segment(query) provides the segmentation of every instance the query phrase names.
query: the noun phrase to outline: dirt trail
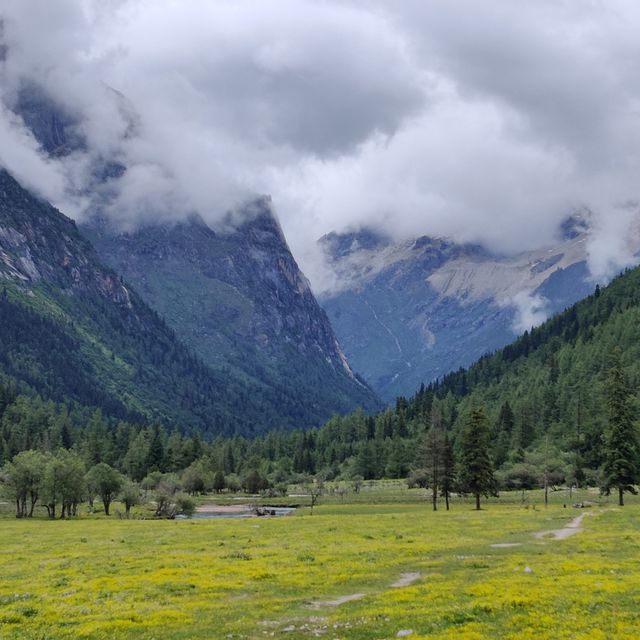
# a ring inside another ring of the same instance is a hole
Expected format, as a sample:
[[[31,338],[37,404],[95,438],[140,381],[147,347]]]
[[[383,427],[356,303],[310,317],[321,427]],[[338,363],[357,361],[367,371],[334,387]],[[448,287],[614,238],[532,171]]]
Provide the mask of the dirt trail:
[[[576,517],[563,527],[558,529],[538,531],[531,534],[534,537],[538,539],[563,540],[583,531],[582,524],[584,517],[593,515],[593,512],[586,512]],[[488,545],[492,548],[509,548],[521,546],[524,543],[516,542],[507,542],[503,543],[495,543]]]
[[[552,530],[541,531],[533,533],[533,536],[538,539],[542,539],[547,538],[555,540],[564,540],[584,530],[581,526],[583,518],[587,515],[592,515],[590,512],[588,513],[584,513],[576,517],[563,528]]]
[[[315,609],[325,607],[336,607],[346,603],[361,599],[365,597],[366,593],[355,593],[353,594],[345,595],[329,600],[311,602],[310,606]],[[399,579],[389,585],[389,588],[393,588],[396,589],[410,586],[421,578],[422,574],[419,572],[407,572],[400,574]]]
[[[401,588],[409,586],[421,578],[421,573],[417,572],[409,572],[405,573],[402,573],[399,579],[390,585],[391,588]]]
[[[336,607],[349,602],[361,599],[365,597],[365,593],[356,593],[338,597],[332,600],[318,601],[311,603],[311,606],[315,608],[324,607]]]

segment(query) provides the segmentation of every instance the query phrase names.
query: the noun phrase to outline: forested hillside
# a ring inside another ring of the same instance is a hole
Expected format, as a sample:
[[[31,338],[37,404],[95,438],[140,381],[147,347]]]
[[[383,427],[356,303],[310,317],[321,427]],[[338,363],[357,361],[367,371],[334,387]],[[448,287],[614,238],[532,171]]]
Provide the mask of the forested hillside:
[[[523,336],[511,345],[481,359],[471,368],[453,373],[436,383],[423,387],[410,399],[398,398],[394,407],[371,418],[360,412],[346,417],[335,417],[321,428],[307,433],[271,434],[251,442],[235,441],[239,459],[255,456],[262,459],[264,471],[318,474],[325,477],[403,477],[413,473],[418,481],[426,463],[423,445],[427,429],[435,422],[448,433],[456,448],[460,447],[459,436],[472,408],[484,408],[490,427],[490,450],[494,466],[504,487],[540,484],[544,469],[550,482],[598,483],[604,452],[604,435],[607,424],[606,380],[613,350],[620,349],[622,368],[634,403],[640,375],[640,269],[635,269],[620,276],[604,289],[597,288],[591,296]],[[233,446],[233,442],[226,442],[219,450]]]
[[[12,385],[4,385],[0,405],[2,458],[7,462],[20,450],[32,448],[54,451],[59,447],[72,448],[89,464],[107,462],[139,481],[152,472],[180,474],[184,488],[241,487],[254,491],[305,478],[366,480],[383,477],[410,478],[411,482],[426,485],[428,446],[425,435],[432,424],[442,427],[455,453],[460,454],[461,434],[472,409],[483,408],[488,417],[490,454],[501,486],[526,488],[541,484],[544,473],[549,483],[600,484],[608,416],[605,385],[613,351],[620,349],[623,372],[634,402],[640,371],[640,269],[634,269],[615,279],[611,284],[493,355],[486,356],[469,369],[453,373],[437,383],[422,388],[411,399],[399,398],[393,407],[373,417],[359,411],[345,417],[335,416],[322,427],[308,431],[276,431],[251,439],[240,436],[205,441],[150,426],[105,420],[99,413],[92,416],[70,415],[65,408],[18,396]]]

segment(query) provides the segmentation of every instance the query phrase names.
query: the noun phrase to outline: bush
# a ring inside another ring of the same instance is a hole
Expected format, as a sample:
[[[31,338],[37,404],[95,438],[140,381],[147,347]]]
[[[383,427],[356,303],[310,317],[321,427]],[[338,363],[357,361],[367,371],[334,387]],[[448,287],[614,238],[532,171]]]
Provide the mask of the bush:
[[[509,490],[533,489],[541,484],[541,480],[539,470],[532,465],[525,463],[516,463],[510,468],[499,474],[499,481],[501,488]]]
[[[408,488],[427,488],[429,485],[429,476],[426,470],[421,469],[415,471],[408,476],[407,481]]]
[[[196,508],[196,504],[194,500],[189,496],[185,494],[177,494],[175,497],[176,509],[176,513],[181,515],[190,516],[195,512]]]

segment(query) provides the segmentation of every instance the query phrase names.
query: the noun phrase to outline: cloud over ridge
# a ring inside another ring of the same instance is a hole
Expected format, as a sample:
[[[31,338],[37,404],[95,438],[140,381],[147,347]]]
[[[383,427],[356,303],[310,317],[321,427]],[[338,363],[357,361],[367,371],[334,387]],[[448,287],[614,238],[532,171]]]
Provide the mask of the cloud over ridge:
[[[196,211],[215,225],[232,208],[262,193],[270,193],[293,251],[317,289],[323,288],[323,270],[314,240],[327,232],[372,227],[399,239],[424,234],[482,243],[495,251],[516,252],[551,243],[563,218],[583,206],[593,211],[595,223],[591,246],[591,268],[595,275],[608,275],[635,259],[621,250],[636,208],[640,162],[640,85],[635,62],[640,58],[640,9],[628,0],[599,3],[536,1],[515,4],[506,0],[390,3],[328,0],[226,1],[177,0],[72,0],[65,2],[7,0],[0,11],[4,59],[0,66],[0,162],[71,215],[80,217],[95,204],[91,189],[102,190],[115,217],[125,224],[151,218],[174,218]],[[26,80],[40,85],[73,116],[86,145],[68,154],[44,154],[12,109]],[[94,168],[104,162],[123,164],[128,170],[97,186]]]

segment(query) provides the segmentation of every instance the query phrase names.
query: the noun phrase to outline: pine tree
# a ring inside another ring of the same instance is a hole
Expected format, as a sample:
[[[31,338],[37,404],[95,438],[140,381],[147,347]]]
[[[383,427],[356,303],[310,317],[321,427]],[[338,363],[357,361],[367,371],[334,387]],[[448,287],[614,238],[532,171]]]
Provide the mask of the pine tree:
[[[196,431],[192,436],[191,455],[188,464],[200,458],[203,454],[204,449],[202,441],[198,432]]]
[[[84,445],[85,450],[84,455],[86,463],[92,466],[105,460],[108,455],[108,426],[100,409],[97,409],[93,414],[87,426],[87,435]]]
[[[492,439],[494,456],[494,461],[496,468],[500,467],[507,459],[509,452],[509,447],[515,422],[513,411],[508,401],[505,401],[501,406],[500,413],[494,431]],[[521,438],[518,434],[517,438]]]
[[[122,466],[128,475],[135,481],[141,481],[145,476],[147,472],[147,468],[146,464],[149,448],[149,443],[147,431],[143,429],[132,439],[122,463]]]
[[[165,456],[161,433],[158,425],[155,425],[150,435],[146,463],[147,472],[154,471],[162,471]]]
[[[232,445],[229,441],[224,446],[223,450],[222,459],[222,466],[224,473],[230,474],[236,472],[236,461]]]
[[[617,489],[619,497],[619,505],[624,506],[624,492],[637,493],[634,484],[639,480],[638,459],[638,438],[633,419],[630,399],[630,395],[620,361],[620,352],[617,348],[613,353],[611,367],[609,371],[606,391],[609,423],[605,436],[605,459],[603,473],[603,488],[607,493],[612,489]]]
[[[442,427],[440,415],[434,411],[431,418],[431,426],[426,434],[423,449],[423,457],[432,492],[432,507],[435,512],[437,509],[437,499],[441,486],[444,463],[444,445],[445,435]]]
[[[480,408],[471,411],[461,433],[460,445],[459,480],[463,490],[470,492],[475,496],[476,509],[480,510],[480,499],[482,495],[487,497],[495,492],[495,480],[493,474],[493,466],[489,451],[490,432],[487,419],[484,410]]]
[[[396,439],[388,444],[389,452],[385,469],[387,477],[399,478],[406,477],[409,471],[411,459],[411,454],[404,440]]]
[[[441,483],[441,494],[445,499],[445,506],[447,511],[450,509],[450,495],[455,482],[455,461],[453,445],[448,435],[445,432],[443,447],[443,465]]]
[[[501,406],[500,412],[498,420],[498,434],[504,431],[510,434],[512,432],[515,422],[514,414],[511,406],[507,400]]]
[[[366,480],[374,479],[377,474],[377,468],[378,462],[376,449],[374,441],[366,441],[360,445],[360,449],[355,459],[355,470],[356,474],[360,475]]]

